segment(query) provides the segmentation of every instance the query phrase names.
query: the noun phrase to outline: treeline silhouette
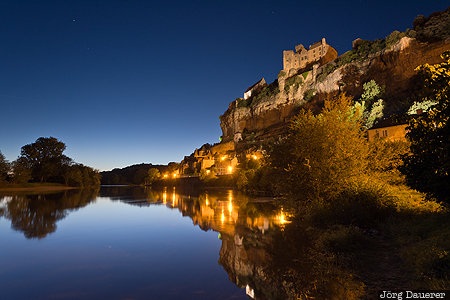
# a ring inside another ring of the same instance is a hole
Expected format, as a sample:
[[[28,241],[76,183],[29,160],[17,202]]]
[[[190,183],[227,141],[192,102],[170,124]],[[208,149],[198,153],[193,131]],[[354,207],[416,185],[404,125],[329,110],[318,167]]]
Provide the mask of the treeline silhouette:
[[[101,172],[101,184],[108,185],[142,185],[146,184],[146,179],[149,173],[148,174],[149,169],[157,169],[160,173],[160,174],[173,172],[177,167],[177,163],[172,162],[167,165],[161,165],[145,164],[145,163],[133,165],[122,168],[116,168],[110,171],[105,171]]]
[[[22,184],[36,182],[41,182],[59,183],[71,186],[82,187],[95,186],[99,185],[101,176],[98,171],[90,167],[75,162],[69,157],[63,154],[66,148],[64,143],[53,137],[40,137],[33,143],[23,146],[19,157],[10,164],[0,151],[0,183],[11,183]]]

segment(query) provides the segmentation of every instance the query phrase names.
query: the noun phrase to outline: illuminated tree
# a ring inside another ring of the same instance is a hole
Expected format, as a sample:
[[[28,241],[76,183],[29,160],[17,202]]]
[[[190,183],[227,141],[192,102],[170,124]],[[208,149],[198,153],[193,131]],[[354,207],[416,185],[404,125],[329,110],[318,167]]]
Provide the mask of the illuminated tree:
[[[373,79],[363,84],[364,91],[360,98],[354,105],[355,109],[359,109],[361,111],[364,125],[365,129],[370,129],[375,123],[377,119],[381,119],[383,117],[384,101],[380,98],[384,92],[384,89],[377,84]]]
[[[148,171],[147,177],[145,179],[145,183],[146,185],[150,185],[161,178],[161,175],[159,170],[155,168],[150,168]]]
[[[275,145],[269,154],[269,162],[275,173],[272,177],[273,181],[278,180],[282,193],[289,193],[306,198],[329,198],[339,193],[366,171],[367,163],[368,146],[361,129],[361,118],[358,112],[354,113],[351,106],[351,99],[344,94],[340,94],[337,98],[326,100],[323,111],[318,115],[314,115],[309,111],[303,111],[291,123],[289,136]]]
[[[405,164],[402,170],[406,174],[408,182],[412,187],[448,202],[450,198],[449,172],[450,166],[450,139],[449,122],[450,112],[449,108],[450,86],[450,51],[446,51],[441,56],[444,62],[433,65],[425,64],[416,68],[423,80],[424,88],[422,98],[424,100],[431,100],[439,103],[431,107],[427,114],[420,115],[410,121],[407,136],[411,143],[411,155],[405,157]]]

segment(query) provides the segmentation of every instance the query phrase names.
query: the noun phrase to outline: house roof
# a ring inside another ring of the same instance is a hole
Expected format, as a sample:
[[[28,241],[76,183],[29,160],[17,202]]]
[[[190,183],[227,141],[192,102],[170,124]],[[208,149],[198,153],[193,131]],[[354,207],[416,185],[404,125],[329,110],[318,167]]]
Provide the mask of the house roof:
[[[248,88],[245,92],[247,92],[251,90],[255,87],[261,83],[265,83],[265,81],[263,77],[262,79],[257,82]]]
[[[404,119],[399,120],[395,118],[387,118],[379,120],[372,128],[371,128],[368,130],[384,128],[389,127],[400,125],[406,125],[408,122],[408,120],[404,120]]]

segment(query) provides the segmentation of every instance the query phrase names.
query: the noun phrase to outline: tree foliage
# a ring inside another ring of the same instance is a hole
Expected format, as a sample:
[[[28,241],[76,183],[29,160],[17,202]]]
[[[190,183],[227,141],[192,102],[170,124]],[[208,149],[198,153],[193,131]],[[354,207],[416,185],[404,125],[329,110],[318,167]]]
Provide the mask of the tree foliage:
[[[80,164],[74,163],[72,159],[63,154],[66,146],[63,142],[53,137],[40,137],[33,143],[25,145],[21,149],[21,154],[17,160],[12,163],[13,182],[18,183],[26,183],[30,181],[63,183],[67,185],[82,187],[95,186],[100,184],[100,175],[98,171],[90,167]]]
[[[10,170],[10,166],[9,162],[5,159],[5,157],[1,151],[0,152],[0,182],[4,181],[7,178],[9,170]]]
[[[363,123],[366,129],[369,129],[373,127],[378,119],[381,119],[383,116],[384,102],[381,98],[384,92],[384,88],[379,86],[373,79],[363,84],[363,88],[364,92],[354,105],[355,109],[359,109],[362,113]]]
[[[21,149],[21,156],[23,163],[31,169],[32,173],[32,177],[42,182],[46,181],[51,177],[56,176],[67,157],[63,153],[66,148],[65,144],[53,137],[46,138],[44,137],[39,137],[34,143],[25,145]]]
[[[145,183],[146,185],[150,185],[161,178],[161,174],[159,170],[156,168],[150,168],[147,173],[147,175],[145,179]]]
[[[450,51],[446,51],[441,56],[444,61],[442,63],[433,65],[425,64],[416,68],[423,79],[424,91],[422,95],[422,100],[431,100],[439,102],[431,108],[427,114],[420,115],[410,121],[408,128],[409,132],[407,136],[411,143],[411,154],[405,157],[405,164],[403,170],[407,177],[408,182],[412,187],[448,202],[450,198],[449,172],[450,164],[450,140],[449,123],[450,111],[449,107],[450,87]]]
[[[279,186],[282,192],[290,193],[307,198],[327,198],[339,193],[355,179],[365,171],[367,162],[368,147],[361,128],[360,115],[352,110],[351,99],[344,94],[325,101],[323,111],[318,115],[314,115],[309,111],[302,111],[293,121],[290,126],[290,135],[275,145],[269,154],[268,161],[276,174],[273,178],[279,178]]]

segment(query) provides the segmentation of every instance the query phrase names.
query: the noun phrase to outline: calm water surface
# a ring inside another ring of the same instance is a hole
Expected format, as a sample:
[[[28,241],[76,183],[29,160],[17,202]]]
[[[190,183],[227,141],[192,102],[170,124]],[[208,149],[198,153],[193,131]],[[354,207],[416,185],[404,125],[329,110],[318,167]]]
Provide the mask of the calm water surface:
[[[153,191],[142,188],[118,187],[102,187],[100,191],[68,191],[56,193],[38,194],[17,193],[0,195],[0,299],[238,299],[278,297],[275,291],[265,292],[264,281],[272,281],[262,274],[271,258],[269,252],[263,250],[264,246],[271,243],[271,236],[284,230],[287,222],[284,211],[272,202],[255,201],[233,191],[183,192],[170,188],[160,191]]]

